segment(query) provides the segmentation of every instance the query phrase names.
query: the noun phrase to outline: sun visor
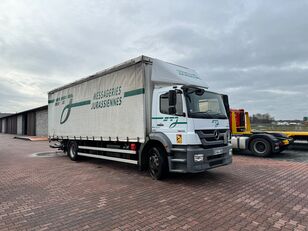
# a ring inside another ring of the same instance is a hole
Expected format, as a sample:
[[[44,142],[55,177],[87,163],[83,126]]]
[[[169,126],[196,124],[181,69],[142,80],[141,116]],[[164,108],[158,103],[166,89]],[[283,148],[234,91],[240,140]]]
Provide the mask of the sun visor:
[[[152,78],[151,76],[152,81],[156,82],[165,83],[177,84],[186,85],[193,85],[208,88],[208,86],[203,78],[200,77],[200,76],[195,70],[188,68],[180,66],[166,62],[156,59],[153,59],[152,70]]]

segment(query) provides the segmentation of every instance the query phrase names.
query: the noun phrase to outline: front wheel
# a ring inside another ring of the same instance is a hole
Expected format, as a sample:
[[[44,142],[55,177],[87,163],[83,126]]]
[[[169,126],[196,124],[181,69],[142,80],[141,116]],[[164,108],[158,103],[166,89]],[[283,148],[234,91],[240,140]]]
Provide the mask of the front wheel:
[[[164,150],[162,148],[158,147],[151,147],[148,152],[148,161],[149,161],[148,165],[148,169],[150,174],[153,179],[160,180],[166,177],[168,173],[168,164],[166,154]]]
[[[76,142],[75,141],[71,141],[71,143],[70,141],[68,145],[68,149],[67,153],[70,159],[74,161],[76,161],[78,158],[78,146]]]
[[[262,138],[256,138],[252,140],[250,144],[250,151],[252,151],[254,155],[261,157],[265,157],[269,155],[271,152],[271,144],[266,140]]]

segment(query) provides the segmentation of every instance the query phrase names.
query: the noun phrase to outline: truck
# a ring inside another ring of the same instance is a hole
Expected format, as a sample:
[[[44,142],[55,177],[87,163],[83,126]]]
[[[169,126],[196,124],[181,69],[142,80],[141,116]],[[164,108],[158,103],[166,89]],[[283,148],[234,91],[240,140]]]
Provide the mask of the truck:
[[[230,109],[230,124],[232,137],[231,139],[231,143],[234,151],[250,151],[254,155],[260,157],[266,157],[272,154],[276,154],[281,152],[286,149],[289,145],[293,143],[293,139],[285,134],[281,132],[254,131],[251,128],[249,113],[242,109]]]
[[[209,91],[206,82],[195,70],[145,56],[140,56],[90,76],[50,91],[48,95],[48,137],[52,147],[56,147],[65,151],[71,160],[76,161],[81,156],[122,162],[137,165],[140,170],[148,170],[152,178],[160,180],[167,176],[169,172],[182,173],[192,173],[203,172],[209,169],[230,164],[232,160],[231,140],[228,116],[229,111],[228,96]]]

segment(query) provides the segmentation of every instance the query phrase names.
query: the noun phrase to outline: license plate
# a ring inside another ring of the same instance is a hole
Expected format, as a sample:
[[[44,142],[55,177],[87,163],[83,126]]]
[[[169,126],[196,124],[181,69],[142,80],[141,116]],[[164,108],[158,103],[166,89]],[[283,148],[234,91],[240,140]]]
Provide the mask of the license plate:
[[[214,155],[224,154],[223,153],[223,149],[215,149],[214,151]]]

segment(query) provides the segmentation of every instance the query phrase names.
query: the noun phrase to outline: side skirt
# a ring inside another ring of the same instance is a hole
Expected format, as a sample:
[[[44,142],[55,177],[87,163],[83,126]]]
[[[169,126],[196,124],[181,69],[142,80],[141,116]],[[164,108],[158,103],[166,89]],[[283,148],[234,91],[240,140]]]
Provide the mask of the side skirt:
[[[78,152],[78,155],[81,156],[96,158],[108,160],[120,162],[126,163],[133,164],[137,165],[138,163],[138,161],[136,160],[132,160],[126,159],[115,157],[99,155],[92,154],[80,152]]]

